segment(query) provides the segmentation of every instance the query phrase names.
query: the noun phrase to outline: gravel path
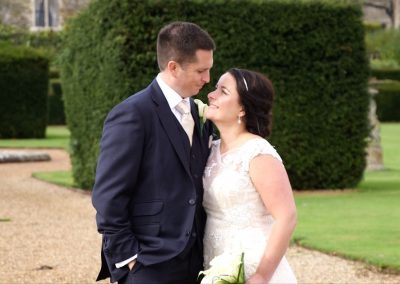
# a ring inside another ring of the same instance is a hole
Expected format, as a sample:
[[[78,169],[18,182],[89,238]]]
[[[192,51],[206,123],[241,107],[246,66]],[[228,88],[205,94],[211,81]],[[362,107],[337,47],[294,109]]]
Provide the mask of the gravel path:
[[[96,230],[95,219],[95,212],[92,206],[89,194],[78,190],[71,190],[37,180],[31,177],[32,171],[45,171],[66,170],[70,169],[69,157],[64,150],[40,150],[51,155],[52,160],[48,162],[40,162],[0,164],[0,283],[94,283],[100,263],[100,257],[99,252],[101,239]],[[400,275],[389,275],[370,270],[363,264],[350,261],[297,247],[290,247],[287,256],[297,276],[300,283],[400,283]]]

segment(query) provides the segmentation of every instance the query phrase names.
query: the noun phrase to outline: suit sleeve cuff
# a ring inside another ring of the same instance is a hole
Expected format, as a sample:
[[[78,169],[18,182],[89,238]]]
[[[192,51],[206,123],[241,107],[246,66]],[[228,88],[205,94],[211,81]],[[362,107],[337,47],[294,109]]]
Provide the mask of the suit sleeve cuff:
[[[120,262],[119,262],[115,264],[116,268],[120,268],[126,265],[137,258],[137,254],[132,257],[124,261]]]

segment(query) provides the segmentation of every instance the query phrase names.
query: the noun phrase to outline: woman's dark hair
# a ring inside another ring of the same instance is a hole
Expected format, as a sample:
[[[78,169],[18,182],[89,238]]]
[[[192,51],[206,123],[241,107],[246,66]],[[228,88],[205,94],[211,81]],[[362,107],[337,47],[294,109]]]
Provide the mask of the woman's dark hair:
[[[215,50],[215,44],[210,35],[196,24],[188,22],[181,22],[172,22],[161,29],[158,35],[157,42],[157,57],[159,69],[162,71],[166,68],[168,61],[173,60],[182,65],[186,63],[193,63],[196,59],[195,55],[197,50]]]
[[[245,114],[243,119],[247,130],[251,133],[259,135],[263,137],[267,137],[271,134],[272,118],[272,111],[274,92],[273,86],[270,80],[264,75],[258,72],[243,69],[233,68],[226,71],[234,77],[237,85],[237,90],[239,95],[240,103],[244,108]]]

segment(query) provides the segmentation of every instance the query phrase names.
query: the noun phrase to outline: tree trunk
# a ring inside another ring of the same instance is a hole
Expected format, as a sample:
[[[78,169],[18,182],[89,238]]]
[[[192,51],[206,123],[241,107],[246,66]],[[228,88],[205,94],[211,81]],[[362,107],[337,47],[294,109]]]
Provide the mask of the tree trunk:
[[[399,28],[400,26],[400,0],[393,0],[393,18],[392,23],[393,21],[393,27],[395,28]]]

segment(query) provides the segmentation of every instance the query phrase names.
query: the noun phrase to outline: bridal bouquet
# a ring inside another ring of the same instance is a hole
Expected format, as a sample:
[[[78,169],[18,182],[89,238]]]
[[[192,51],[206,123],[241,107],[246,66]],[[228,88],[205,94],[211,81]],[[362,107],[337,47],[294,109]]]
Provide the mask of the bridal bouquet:
[[[245,284],[244,263],[243,261],[244,257],[244,253],[241,253],[241,255],[236,256],[226,253],[225,253],[214,258],[210,263],[211,267],[207,270],[199,272],[199,279],[201,279],[201,284]]]

